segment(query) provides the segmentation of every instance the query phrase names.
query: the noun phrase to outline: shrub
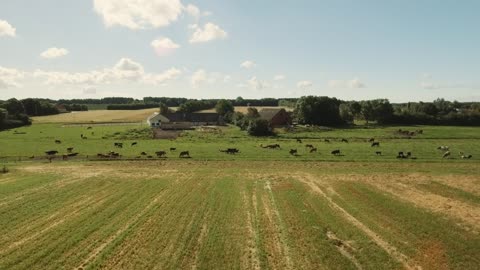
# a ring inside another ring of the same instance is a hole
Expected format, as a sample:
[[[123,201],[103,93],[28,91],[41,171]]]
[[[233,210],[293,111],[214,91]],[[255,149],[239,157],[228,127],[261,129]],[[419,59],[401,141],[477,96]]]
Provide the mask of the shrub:
[[[254,136],[269,136],[274,135],[273,130],[268,121],[263,119],[253,119],[249,121],[249,123],[247,129],[248,134]]]

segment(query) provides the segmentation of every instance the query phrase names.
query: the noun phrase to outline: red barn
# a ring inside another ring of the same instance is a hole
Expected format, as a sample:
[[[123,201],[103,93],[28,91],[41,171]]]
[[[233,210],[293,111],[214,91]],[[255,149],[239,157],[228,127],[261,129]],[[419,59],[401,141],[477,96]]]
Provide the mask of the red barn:
[[[259,111],[260,118],[266,120],[270,123],[271,126],[275,127],[282,126],[286,126],[291,124],[291,118],[287,111],[285,109],[281,108],[269,108],[267,109],[263,109]]]

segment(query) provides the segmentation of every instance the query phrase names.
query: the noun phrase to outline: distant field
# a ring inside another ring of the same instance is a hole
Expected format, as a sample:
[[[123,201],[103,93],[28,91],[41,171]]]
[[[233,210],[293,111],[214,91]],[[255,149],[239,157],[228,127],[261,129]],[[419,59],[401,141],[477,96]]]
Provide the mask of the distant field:
[[[33,117],[33,122],[36,123],[111,123],[134,122],[145,122],[148,116],[160,110],[156,108],[151,109],[137,110],[97,110],[82,112],[76,112],[49,116]]]
[[[196,161],[182,161],[57,163],[12,165],[10,173],[0,176],[0,269],[313,269],[478,269],[480,262],[480,167],[475,164],[393,163],[296,162]]]
[[[262,106],[250,106],[254,108],[255,108],[259,111],[262,109],[269,109],[273,108],[277,109],[278,108],[282,108],[288,111],[293,111],[293,109],[288,107],[280,107]],[[236,112],[247,113],[249,107],[245,106],[236,106],[235,109]],[[215,109],[211,109],[207,110],[203,110],[199,112],[215,112]]]

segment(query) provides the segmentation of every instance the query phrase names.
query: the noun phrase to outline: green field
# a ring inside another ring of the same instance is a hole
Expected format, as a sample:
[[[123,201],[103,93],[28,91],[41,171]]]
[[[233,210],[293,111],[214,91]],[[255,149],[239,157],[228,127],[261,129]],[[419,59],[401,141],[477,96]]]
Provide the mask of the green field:
[[[193,159],[198,160],[297,160],[320,161],[394,161],[399,151],[412,153],[416,160],[401,160],[397,162],[417,162],[422,161],[449,162],[478,162],[480,158],[480,129],[475,127],[437,127],[431,126],[409,127],[361,127],[341,129],[299,128],[293,131],[278,130],[277,137],[257,138],[247,136],[245,132],[235,127],[223,127],[215,129],[204,129],[183,132],[177,140],[154,140],[150,130],[147,126],[140,124],[110,125],[95,125],[89,130],[87,125],[45,124],[35,124],[31,126],[8,131],[0,132],[0,141],[4,142],[0,150],[0,158],[9,159],[32,157],[41,158],[45,151],[56,150],[63,154],[68,147],[75,147],[74,151],[80,153],[80,158],[90,157],[111,151],[117,151],[126,159],[136,158],[142,152],[152,155],[157,151],[177,148],[177,152],[169,152],[166,157],[176,159],[179,151],[189,151]],[[425,133],[408,139],[395,133],[399,129],[408,130],[423,129]],[[218,150],[233,147],[240,149],[240,155],[226,155]],[[437,150],[437,146],[450,146],[451,157],[442,160],[443,151]],[[265,145],[278,143],[282,148],[275,150],[260,148],[261,144]],[[380,142],[380,147],[373,147],[366,141],[372,137]],[[305,144],[312,144],[318,149],[317,153],[310,153]],[[459,152],[474,156],[469,160],[461,160]],[[337,149],[341,150],[343,156],[334,156],[329,153]],[[125,146],[121,149],[114,148],[114,142],[123,142]],[[289,149],[297,149],[299,154],[295,157],[289,154]],[[347,138],[350,143],[341,143],[340,138]],[[376,156],[375,151],[382,151],[382,156]],[[131,142],[138,142],[137,146],[131,147]],[[61,140],[62,144],[56,144],[54,140]],[[298,143],[296,138],[301,138],[303,143]],[[89,139],[81,139],[82,133]],[[323,141],[329,138],[330,144]]]
[[[0,170],[5,165],[9,172],[0,175],[0,269],[478,269],[480,264],[480,133],[478,127],[437,127],[433,126],[389,127],[358,126],[353,128],[298,127],[293,130],[278,129],[276,137],[258,138],[250,137],[236,127],[204,128],[182,132],[177,139],[159,140],[152,139],[152,132],[146,125],[122,123],[97,125],[62,122],[45,124],[38,121],[31,126],[0,132]],[[412,130],[422,129],[423,133],[409,139],[397,133],[397,129]],[[98,159],[96,154],[118,151],[122,156],[116,160]],[[69,146],[79,153],[79,157],[62,160],[61,156]],[[167,158],[148,158],[139,154],[145,151],[149,156],[160,150],[167,150]],[[50,163],[43,153],[49,150],[59,150],[59,156]],[[450,146],[451,157],[443,158],[438,146]],[[411,152],[414,159],[396,159],[398,151]],[[241,152],[230,156],[218,150],[236,147]],[[275,150],[261,148],[262,144],[281,144],[281,149]],[[179,159],[179,151],[190,151],[191,159]],[[367,140],[373,137],[381,146],[373,149]],[[312,144],[318,149],[317,153],[309,153],[306,144]],[[472,155],[471,159],[460,159],[459,151]],[[339,148],[343,155],[335,156],[329,152]],[[114,148],[114,142],[124,142],[124,148]],[[299,149],[296,157],[289,154],[289,149]],[[131,112],[116,117],[131,118]],[[343,137],[350,142],[340,142]]]
[[[372,163],[256,161],[190,161],[110,162],[31,164],[12,165],[9,173],[0,176],[0,269],[267,269],[419,269],[477,269],[480,264],[480,166],[465,164],[420,163],[415,166],[398,163]]]

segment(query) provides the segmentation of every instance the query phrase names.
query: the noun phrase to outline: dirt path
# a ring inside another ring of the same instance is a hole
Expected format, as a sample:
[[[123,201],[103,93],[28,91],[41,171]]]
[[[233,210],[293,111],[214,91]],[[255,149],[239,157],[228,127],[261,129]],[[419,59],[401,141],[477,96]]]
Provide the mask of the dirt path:
[[[345,219],[353,225],[362,231],[380,247],[386,251],[390,256],[399,262],[407,269],[421,269],[421,267],[416,265],[411,264],[411,259],[402,253],[395,247],[386,241],[380,236],[365,225],[336,203],[335,203],[333,199],[324,192],[316,183],[317,182],[316,178],[308,174],[301,175],[303,176],[296,177],[299,181],[307,185],[311,190],[320,195],[325,199],[326,199],[332,208],[342,214]]]
[[[246,220],[248,236],[247,244],[244,261],[246,262],[245,269],[253,269],[257,270],[260,269],[260,262],[257,243],[258,243],[258,233],[255,225],[258,221],[256,220],[258,212],[257,211],[256,199],[255,195],[256,191],[255,189],[252,193],[251,203],[253,208],[253,216],[250,210],[252,210],[248,201],[247,193],[243,192],[243,204],[246,212],[246,216],[247,220]]]
[[[293,265],[292,260],[290,254],[290,249],[287,243],[285,234],[286,230],[282,225],[282,218],[278,209],[272,190],[270,181],[267,180],[264,187],[267,193],[264,199],[264,207],[265,213],[270,224],[273,228],[274,232],[273,247],[276,252],[279,256],[279,258],[282,264],[279,269],[295,269]]]

